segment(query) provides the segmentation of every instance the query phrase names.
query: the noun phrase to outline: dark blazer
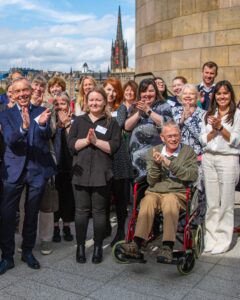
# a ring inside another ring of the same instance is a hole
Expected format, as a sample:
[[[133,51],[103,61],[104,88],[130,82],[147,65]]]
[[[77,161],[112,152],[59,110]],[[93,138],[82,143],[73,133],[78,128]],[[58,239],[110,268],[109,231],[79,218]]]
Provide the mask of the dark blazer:
[[[55,174],[56,167],[49,150],[49,140],[51,137],[51,131],[49,121],[45,127],[39,126],[35,119],[37,117],[45,110],[45,108],[32,105],[30,107],[30,125],[29,130],[25,132],[20,129],[22,125],[22,119],[21,114],[17,105],[1,113],[0,121],[4,140],[5,150],[3,162],[3,180],[9,183],[16,183],[19,179],[24,169],[27,169],[29,174],[36,185],[40,185],[51,176]]]

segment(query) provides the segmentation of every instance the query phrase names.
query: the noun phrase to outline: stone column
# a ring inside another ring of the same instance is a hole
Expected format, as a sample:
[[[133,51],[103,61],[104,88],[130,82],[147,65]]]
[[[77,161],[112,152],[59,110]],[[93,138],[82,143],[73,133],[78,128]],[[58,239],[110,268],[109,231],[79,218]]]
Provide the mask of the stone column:
[[[236,92],[237,99],[240,100],[240,0],[136,0],[136,74],[146,72],[152,72],[156,75],[163,77],[170,86],[173,77],[180,75],[185,76],[190,83],[199,83],[201,80],[201,68],[204,62],[211,60],[218,64],[219,70],[217,80],[227,79],[232,83]]]

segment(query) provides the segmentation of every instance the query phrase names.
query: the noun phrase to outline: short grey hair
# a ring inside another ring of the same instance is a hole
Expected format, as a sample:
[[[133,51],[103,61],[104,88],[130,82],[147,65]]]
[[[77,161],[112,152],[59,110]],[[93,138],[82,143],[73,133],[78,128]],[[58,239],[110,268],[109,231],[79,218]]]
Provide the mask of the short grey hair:
[[[162,127],[162,131],[161,131],[162,133],[165,129],[166,128],[170,128],[168,127],[172,128],[175,128],[179,130],[179,132],[181,132],[180,128],[178,124],[172,120],[170,120],[168,121],[163,123]]]
[[[186,89],[190,89],[196,96],[196,102],[197,104],[198,95],[198,91],[196,86],[192,84],[188,83],[186,84],[182,87],[182,90],[180,94],[180,99],[182,102],[182,97],[185,90]]]
[[[36,82],[44,86],[45,89],[47,85],[47,81],[44,76],[37,74],[37,76],[36,74],[32,80],[32,83]]]

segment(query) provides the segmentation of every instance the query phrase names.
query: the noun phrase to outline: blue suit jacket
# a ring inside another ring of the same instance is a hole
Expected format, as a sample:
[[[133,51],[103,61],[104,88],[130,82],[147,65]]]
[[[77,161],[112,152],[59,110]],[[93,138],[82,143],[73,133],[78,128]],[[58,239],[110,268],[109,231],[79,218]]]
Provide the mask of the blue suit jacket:
[[[49,121],[44,128],[39,126],[35,119],[38,116],[46,109],[44,108],[31,105],[30,110],[30,126],[27,132],[20,130],[22,123],[22,117],[17,105],[1,113],[0,119],[3,135],[5,148],[3,162],[3,180],[12,183],[16,183],[19,179],[24,170],[28,171],[28,175],[31,181],[37,186],[41,185],[51,176],[55,174],[56,170],[55,164],[50,153],[49,144],[49,140],[51,137],[51,131]]]

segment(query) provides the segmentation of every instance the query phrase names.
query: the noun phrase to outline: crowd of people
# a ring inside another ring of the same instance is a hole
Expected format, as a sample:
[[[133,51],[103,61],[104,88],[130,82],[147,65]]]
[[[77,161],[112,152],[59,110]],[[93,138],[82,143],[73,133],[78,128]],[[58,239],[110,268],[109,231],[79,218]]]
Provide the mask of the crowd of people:
[[[182,75],[172,79],[172,94],[169,90],[163,78],[159,77],[144,79],[138,84],[132,80],[127,81],[123,86],[117,78],[109,77],[100,87],[91,75],[81,78],[76,102],[69,98],[64,80],[59,77],[53,77],[47,82],[43,76],[37,74],[31,82],[19,72],[14,72],[10,76],[5,95],[0,95],[0,123],[1,127],[0,146],[1,155],[0,236],[0,245],[2,256],[0,263],[0,275],[14,267],[16,219],[19,214],[18,229],[22,236],[22,243],[18,247],[18,251],[22,253],[22,259],[30,268],[39,269],[40,264],[33,254],[38,229],[41,243],[41,253],[45,255],[52,253],[51,242],[59,243],[63,239],[71,242],[74,238],[70,225],[74,221],[77,245],[76,258],[77,263],[86,263],[85,244],[87,237],[89,218],[93,220],[93,235],[94,245],[92,263],[101,263],[103,259],[103,240],[112,234],[112,228],[110,220],[110,209],[114,204],[117,220],[117,229],[110,246],[124,239],[128,207],[131,197],[131,190],[134,178],[146,175],[149,186],[141,202],[134,240],[121,246],[127,255],[136,258],[141,257],[141,245],[148,237],[153,225],[155,213],[160,210],[163,214],[163,242],[157,257],[158,261],[171,262],[176,235],[178,217],[180,209],[184,209],[185,198],[184,187],[186,182],[198,180],[199,197],[205,229],[204,241],[205,251],[215,255],[229,251],[233,236],[235,187],[239,179],[240,127],[240,113],[231,83],[225,80],[214,83],[219,68],[216,63],[209,61],[202,66],[202,82],[198,85],[190,84]]]

